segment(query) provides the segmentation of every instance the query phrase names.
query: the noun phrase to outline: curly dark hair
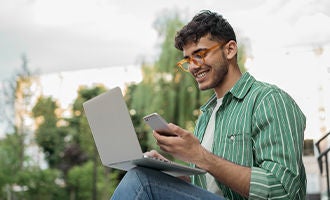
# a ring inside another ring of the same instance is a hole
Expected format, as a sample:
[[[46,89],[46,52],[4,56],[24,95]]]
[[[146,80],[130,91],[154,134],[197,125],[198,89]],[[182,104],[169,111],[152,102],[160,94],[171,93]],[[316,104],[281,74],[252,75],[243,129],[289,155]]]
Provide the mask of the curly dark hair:
[[[222,41],[227,42],[233,39],[236,43],[236,38],[235,33],[232,27],[227,20],[222,17],[222,15],[212,12],[208,10],[201,10],[198,14],[194,16],[192,20],[179,31],[177,33],[175,39],[175,48],[176,48],[182,51],[184,46],[190,42],[197,43],[200,39],[200,38],[209,34],[211,35],[211,38],[220,42]]]

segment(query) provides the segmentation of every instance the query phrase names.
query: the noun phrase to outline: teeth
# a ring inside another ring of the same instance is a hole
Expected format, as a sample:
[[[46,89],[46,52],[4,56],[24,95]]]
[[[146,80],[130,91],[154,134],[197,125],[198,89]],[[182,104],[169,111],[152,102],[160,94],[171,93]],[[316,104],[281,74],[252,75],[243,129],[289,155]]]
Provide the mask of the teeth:
[[[196,77],[198,78],[202,78],[206,76],[206,72],[202,72],[204,73],[197,74]]]

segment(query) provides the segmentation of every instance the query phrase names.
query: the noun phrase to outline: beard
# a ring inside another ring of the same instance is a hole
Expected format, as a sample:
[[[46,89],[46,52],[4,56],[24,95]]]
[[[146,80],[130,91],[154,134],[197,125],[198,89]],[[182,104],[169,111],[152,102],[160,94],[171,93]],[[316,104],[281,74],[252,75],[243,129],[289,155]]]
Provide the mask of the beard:
[[[222,84],[226,78],[229,68],[229,63],[225,58],[224,54],[222,52],[222,55],[218,63],[216,63],[212,66],[208,65],[206,65],[210,70],[207,75],[207,80],[206,80],[202,82],[198,82],[199,89],[202,90],[215,89],[213,88],[221,87]]]

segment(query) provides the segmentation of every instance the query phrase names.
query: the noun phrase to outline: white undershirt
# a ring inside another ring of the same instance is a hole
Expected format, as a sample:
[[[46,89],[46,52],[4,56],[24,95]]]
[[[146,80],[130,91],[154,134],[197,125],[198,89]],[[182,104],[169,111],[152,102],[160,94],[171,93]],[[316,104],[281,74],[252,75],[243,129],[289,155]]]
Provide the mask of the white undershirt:
[[[218,110],[222,103],[223,98],[219,98],[221,99],[217,99],[217,103],[213,111],[207,126],[205,131],[201,145],[209,151],[212,152],[213,146],[214,137],[215,125],[215,121],[216,111]],[[215,193],[221,195],[222,195],[222,192],[217,185],[217,184],[214,178],[211,174],[207,173],[206,174],[206,178],[207,190],[213,193]]]

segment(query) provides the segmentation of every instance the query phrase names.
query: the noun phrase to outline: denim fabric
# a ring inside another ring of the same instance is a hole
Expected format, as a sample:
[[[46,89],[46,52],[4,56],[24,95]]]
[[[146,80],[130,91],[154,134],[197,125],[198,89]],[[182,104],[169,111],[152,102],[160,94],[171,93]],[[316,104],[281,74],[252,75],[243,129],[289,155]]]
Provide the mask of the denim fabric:
[[[116,189],[110,200],[132,200],[130,199],[139,200],[163,200],[161,199],[172,200],[176,199],[183,200],[198,200],[202,199],[215,200],[225,200],[223,198],[205,190],[199,187],[195,186],[180,179],[168,175],[158,171],[147,168],[137,167],[129,171],[128,171]]]

